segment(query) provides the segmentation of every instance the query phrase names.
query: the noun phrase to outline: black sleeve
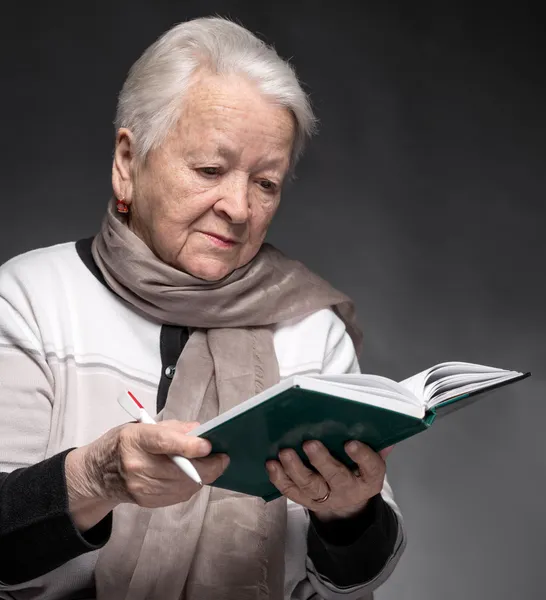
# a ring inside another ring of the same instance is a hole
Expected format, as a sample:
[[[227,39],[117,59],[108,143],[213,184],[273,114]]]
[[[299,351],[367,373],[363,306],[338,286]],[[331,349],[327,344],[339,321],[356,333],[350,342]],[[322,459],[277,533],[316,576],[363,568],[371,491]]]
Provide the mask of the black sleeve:
[[[308,535],[308,554],[319,574],[341,588],[365,583],[379,574],[394,551],[398,529],[398,518],[379,493],[369,501],[365,509],[355,517],[326,522],[320,521],[311,511]]]
[[[64,464],[68,450],[35,465],[17,470],[9,474],[0,473],[0,582],[10,585],[25,582],[51,571],[77,556],[102,547],[110,537],[112,525],[111,513],[95,526],[83,534],[78,531],[71,518],[69,511]]]

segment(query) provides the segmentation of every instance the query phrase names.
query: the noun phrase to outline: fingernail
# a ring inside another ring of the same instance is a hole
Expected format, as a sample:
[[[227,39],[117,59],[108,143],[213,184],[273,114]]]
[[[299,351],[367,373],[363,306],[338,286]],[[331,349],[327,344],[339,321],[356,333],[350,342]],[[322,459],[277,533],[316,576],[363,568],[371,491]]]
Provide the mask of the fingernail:
[[[290,461],[294,459],[292,452],[288,450],[284,450],[280,452],[279,455],[282,459],[286,461]]]
[[[358,450],[359,446],[357,442],[356,441],[352,441],[347,444],[347,450],[350,452],[355,452]]]
[[[198,451],[201,452],[205,453],[210,451],[210,442],[206,440],[200,440],[199,444],[198,445]]]
[[[320,446],[318,442],[316,441],[305,442],[305,450],[307,451],[316,452],[319,450]]]
[[[276,464],[273,462],[267,462],[266,465],[267,470],[272,473],[275,473],[277,468]]]

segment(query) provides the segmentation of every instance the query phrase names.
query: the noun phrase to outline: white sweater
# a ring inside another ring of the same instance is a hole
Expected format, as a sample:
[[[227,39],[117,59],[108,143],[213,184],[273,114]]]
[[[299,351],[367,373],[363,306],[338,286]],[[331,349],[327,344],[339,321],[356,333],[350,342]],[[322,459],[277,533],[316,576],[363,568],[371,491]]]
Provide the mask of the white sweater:
[[[116,401],[118,394],[130,386],[150,414],[155,414],[157,391],[162,368],[159,342],[161,326],[137,313],[96,279],[77,254],[74,242],[22,254],[0,267],[0,455],[0,471],[8,472],[31,465],[71,447],[87,444],[111,428],[129,420]],[[330,310],[322,310],[306,318],[280,324],[274,328],[274,345],[282,378],[304,373],[342,373],[359,371],[354,348],[342,321]],[[285,599],[300,600],[321,597],[330,600],[366,598],[392,571],[404,546],[404,537],[400,520],[395,552],[382,571],[374,580],[352,588],[338,588],[319,574],[307,556],[306,539],[309,517],[302,507],[289,502],[286,556]],[[70,561],[52,572],[31,582],[10,586],[0,584],[0,598],[31,598],[53,600],[67,597],[89,585],[97,556],[96,550]],[[389,486],[385,484],[382,495],[398,515]],[[42,591],[29,592],[38,584]]]

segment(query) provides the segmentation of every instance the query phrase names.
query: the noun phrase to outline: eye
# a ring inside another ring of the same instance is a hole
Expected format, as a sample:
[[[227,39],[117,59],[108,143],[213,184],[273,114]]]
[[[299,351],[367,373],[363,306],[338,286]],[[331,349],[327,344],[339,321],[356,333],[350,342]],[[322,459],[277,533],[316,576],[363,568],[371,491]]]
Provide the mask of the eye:
[[[258,182],[261,187],[266,191],[270,192],[274,192],[276,189],[276,184],[271,181],[266,179],[263,179]]]
[[[197,170],[203,175],[210,178],[210,177],[214,177],[220,175],[221,172],[219,167],[204,167]]]

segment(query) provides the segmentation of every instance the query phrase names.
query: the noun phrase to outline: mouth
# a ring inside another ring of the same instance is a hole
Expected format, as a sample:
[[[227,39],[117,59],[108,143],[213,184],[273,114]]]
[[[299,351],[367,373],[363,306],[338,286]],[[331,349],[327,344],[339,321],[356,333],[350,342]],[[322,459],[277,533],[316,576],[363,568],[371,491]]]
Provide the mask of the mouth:
[[[231,238],[214,233],[204,232],[200,232],[217,246],[225,248],[231,248],[235,246],[238,242],[238,241]]]

